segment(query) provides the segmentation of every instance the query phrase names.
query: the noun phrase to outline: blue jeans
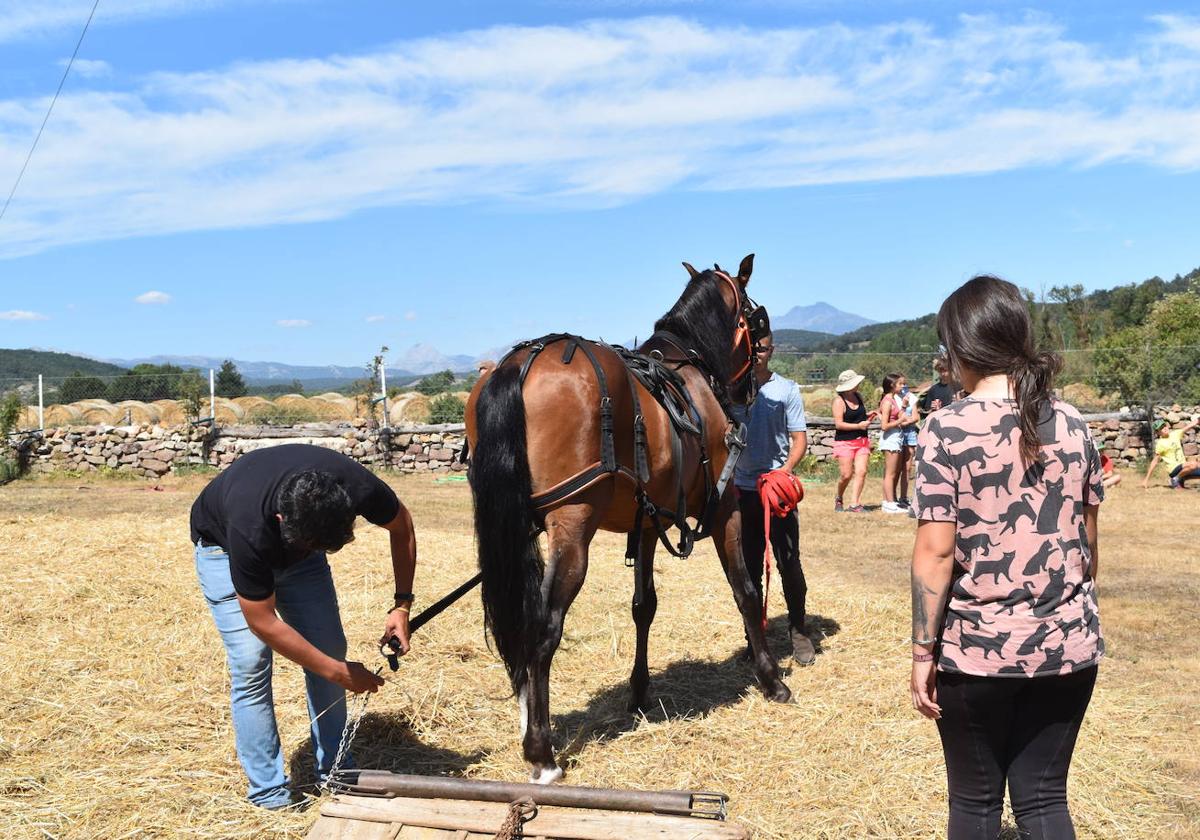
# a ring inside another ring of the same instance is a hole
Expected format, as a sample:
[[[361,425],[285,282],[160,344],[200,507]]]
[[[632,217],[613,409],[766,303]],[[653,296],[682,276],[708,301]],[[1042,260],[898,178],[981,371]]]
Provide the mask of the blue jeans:
[[[291,798],[272,700],[272,649],[251,632],[237,600],[230,573],[228,556],[220,546],[195,546],[195,559],[200,585],[224,644],[231,681],[231,703],[237,755],[249,781],[248,798],[254,804],[271,809],[286,806]],[[344,659],[347,648],[330,569],[325,554],[320,551],[285,569],[275,571],[276,607],[281,618],[318,649],[335,659]],[[346,719],[345,692],[340,686],[305,670],[306,693],[310,720],[329,708],[311,727],[318,779],[323,779],[333,762]]]

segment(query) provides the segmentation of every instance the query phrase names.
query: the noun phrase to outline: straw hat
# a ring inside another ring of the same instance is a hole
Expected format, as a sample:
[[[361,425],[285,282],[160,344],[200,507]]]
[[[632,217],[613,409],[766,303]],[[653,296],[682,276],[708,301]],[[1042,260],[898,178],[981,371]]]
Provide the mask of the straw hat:
[[[865,376],[857,374],[852,368],[839,373],[835,390],[840,393],[854,390],[860,385]]]

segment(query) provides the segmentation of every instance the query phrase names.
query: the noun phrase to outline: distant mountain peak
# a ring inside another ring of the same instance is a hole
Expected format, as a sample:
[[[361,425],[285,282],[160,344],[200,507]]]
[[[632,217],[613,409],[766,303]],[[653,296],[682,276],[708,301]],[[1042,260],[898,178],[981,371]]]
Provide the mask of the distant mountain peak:
[[[877,322],[861,316],[843,311],[823,301],[819,301],[812,304],[793,307],[781,316],[771,317],[772,329],[796,329],[822,332],[840,335]]]

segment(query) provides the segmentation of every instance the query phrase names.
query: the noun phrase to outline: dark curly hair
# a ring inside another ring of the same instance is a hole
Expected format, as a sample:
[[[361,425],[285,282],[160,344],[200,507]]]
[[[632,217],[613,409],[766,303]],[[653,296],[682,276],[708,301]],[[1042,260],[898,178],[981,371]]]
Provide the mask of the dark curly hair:
[[[284,543],[300,550],[335,552],[353,539],[353,528],[356,515],[349,495],[333,475],[325,471],[310,470],[299,472],[289,477],[283,485],[279,496],[280,532]]]

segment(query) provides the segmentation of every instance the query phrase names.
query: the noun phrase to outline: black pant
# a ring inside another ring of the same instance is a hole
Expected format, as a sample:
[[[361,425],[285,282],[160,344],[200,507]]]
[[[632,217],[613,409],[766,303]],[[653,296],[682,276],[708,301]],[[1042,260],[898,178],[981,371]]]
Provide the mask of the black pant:
[[[803,633],[806,614],[807,587],[799,556],[799,526],[797,513],[794,511],[784,518],[771,517],[770,537],[774,560],[781,578],[791,628]],[[738,496],[742,527],[742,549],[745,563],[761,602],[763,591],[763,569],[766,544],[763,525],[763,509],[757,492],[738,489]]]
[[[948,673],[937,674],[937,701],[943,712],[938,724],[947,768],[950,810],[948,840],[995,840],[999,834],[1006,780],[1021,840],[1074,840],[1075,834],[1067,804],[1067,778],[1075,741],[1094,687],[1097,668],[1091,667],[1068,675],[1027,678],[985,677]]]

